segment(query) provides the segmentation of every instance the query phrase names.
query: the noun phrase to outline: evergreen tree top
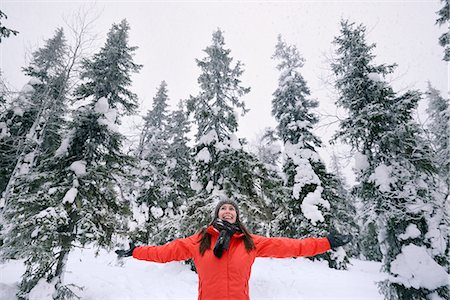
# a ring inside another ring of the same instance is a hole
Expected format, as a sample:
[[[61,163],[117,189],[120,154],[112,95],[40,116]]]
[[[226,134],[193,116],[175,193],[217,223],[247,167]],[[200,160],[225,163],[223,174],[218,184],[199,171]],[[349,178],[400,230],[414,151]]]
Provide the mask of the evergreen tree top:
[[[137,101],[137,96],[127,89],[131,84],[131,72],[137,73],[142,67],[142,65],[135,64],[132,58],[137,47],[128,46],[128,32],[130,28],[128,22],[124,19],[121,23],[112,25],[112,27],[108,33],[107,40],[105,44],[98,53],[94,54],[93,58],[84,60],[83,63],[84,71],[81,77],[87,81],[77,89],[76,94],[79,99],[86,98],[92,95],[96,100],[104,97],[108,99],[109,106],[113,108],[123,108],[125,114],[133,114],[138,106]]]
[[[448,22],[450,19],[450,9],[449,0],[442,0],[440,1],[444,3],[444,6],[436,13],[440,16],[439,17],[436,21],[436,24],[440,25],[448,23]]]
[[[340,125],[340,129],[334,137],[340,137],[354,148],[363,153],[374,151],[382,151],[380,147],[382,143],[386,149],[390,147],[386,133],[392,132],[401,124],[409,123],[412,119],[411,112],[415,108],[421,96],[417,91],[408,91],[402,95],[397,96],[392,87],[381,78],[394,71],[396,65],[374,65],[373,61],[375,57],[372,52],[376,44],[367,45],[365,34],[365,27],[361,25],[356,25],[346,20],[341,22],[341,35],[335,38],[334,42],[338,47],[336,51],[338,56],[332,64],[332,69],[336,77],[335,86],[340,95],[336,104],[348,110],[349,115]]]
[[[336,62],[331,64],[334,72],[338,74],[350,74],[354,76],[369,76],[369,74],[376,74],[385,75],[392,73],[397,64],[373,66],[371,63],[375,57],[372,50],[376,47],[376,43],[368,44],[366,40],[366,28],[364,25],[360,24],[356,26],[355,23],[348,20],[341,20],[341,27],[340,31],[341,35],[337,37],[333,40],[333,44],[337,45],[336,53],[340,57],[336,58]]]
[[[285,41],[282,40],[282,36],[278,35],[277,39],[278,41],[276,45],[275,52],[272,58],[278,58],[279,62],[276,68],[281,71],[287,69],[287,70],[299,68],[303,67],[304,64],[304,60],[301,56],[296,46],[294,45],[287,45]]]
[[[160,85],[154,98],[153,97],[152,109],[148,113],[146,117],[144,117],[145,123],[145,127],[151,127],[160,128],[163,126],[167,125],[168,103],[167,105],[168,97],[167,83],[163,80]]]
[[[279,35],[278,40],[272,59],[278,59],[277,69],[281,72],[279,79],[279,84],[276,90],[273,94],[274,98],[272,101],[272,114],[279,123],[277,127],[278,133],[284,143],[289,142],[295,144],[301,142],[302,146],[307,143],[312,148],[316,145],[320,145],[320,140],[311,133],[312,128],[318,121],[317,116],[309,110],[318,107],[318,102],[310,97],[310,91],[300,71],[304,61],[295,45],[287,45]]]
[[[49,76],[53,75],[65,67],[65,62],[67,47],[63,29],[59,27],[52,38],[45,41],[45,45],[37,50],[32,54],[32,59],[29,66],[22,69],[26,75],[43,79],[47,79]]]
[[[237,119],[237,113],[234,108],[240,109],[243,115],[248,111],[245,107],[245,103],[239,98],[249,92],[250,88],[243,87],[239,78],[243,72],[242,65],[239,61],[233,66],[233,59],[230,55],[230,50],[225,48],[225,44],[222,31],[219,29],[213,33],[212,44],[203,51],[208,55],[201,60],[195,60],[202,71],[198,79],[201,91],[197,97],[191,97],[188,101],[188,111],[194,113],[194,117],[198,127],[197,140],[200,140],[205,135],[215,131],[214,135],[221,141],[230,138],[230,135],[237,131],[238,124]]]

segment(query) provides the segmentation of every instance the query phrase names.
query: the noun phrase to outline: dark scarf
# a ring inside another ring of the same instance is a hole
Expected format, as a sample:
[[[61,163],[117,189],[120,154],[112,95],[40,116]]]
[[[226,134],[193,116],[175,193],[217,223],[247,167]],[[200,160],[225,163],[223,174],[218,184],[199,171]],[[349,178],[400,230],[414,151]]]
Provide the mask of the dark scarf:
[[[224,250],[228,250],[230,241],[233,234],[237,232],[241,232],[241,230],[237,224],[232,224],[226,221],[219,219],[217,219],[213,224],[214,227],[220,232],[213,251],[215,256],[219,258],[221,258],[222,255]]]

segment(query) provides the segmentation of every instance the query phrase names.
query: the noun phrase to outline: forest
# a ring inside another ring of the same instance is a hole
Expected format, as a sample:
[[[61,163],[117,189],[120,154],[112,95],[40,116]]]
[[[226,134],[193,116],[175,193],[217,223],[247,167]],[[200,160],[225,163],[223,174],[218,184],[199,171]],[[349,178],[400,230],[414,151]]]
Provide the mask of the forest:
[[[259,235],[298,238],[325,236],[330,233],[352,234],[354,238],[349,245],[313,258],[327,262],[330,268],[345,270],[351,258],[381,262],[386,279],[377,283],[381,294],[387,299],[449,299],[450,245],[450,112],[448,95],[444,95],[429,82],[427,90],[407,90],[397,93],[386,78],[395,72],[397,64],[378,64],[374,54],[375,44],[367,42],[365,25],[342,18],[339,33],[332,42],[334,53],[330,66],[333,88],[338,96],[335,105],[346,112],[331,142],[341,142],[349,147],[355,158],[355,186],[347,185],[338,156],[333,158],[332,165],[327,165],[318,153],[324,142],[313,132],[320,119],[315,110],[319,104],[311,94],[307,79],[302,73],[304,60],[297,46],[286,42],[280,34],[274,44],[272,58],[279,73],[277,87],[271,96],[272,114],[278,125],[266,129],[255,147],[249,147],[247,140],[237,136],[239,120],[248,110],[242,98],[252,89],[241,80],[245,67],[227,46],[225,33],[219,28],[212,32],[210,44],[206,45],[196,63],[200,71],[197,94],[187,96],[174,110],[169,107],[168,84],[163,78],[139,129],[139,142],[132,148],[120,128],[125,117],[139,114],[139,98],[132,90],[132,76],[144,67],[133,59],[139,45],[129,45],[129,34],[133,30],[127,20],[118,23],[112,24],[102,47],[90,55],[82,55],[83,35],[73,44],[67,42],[65,30],[57,28],[41,47],[33,50],[29,64],[21,70],[29,79],[20,91],[11,91],[0,76],[0,261],[23,260],[26,268],[16,297],[25,300],[42,279],[54,287],[53,299],[79,299],[71,285],[64,282],[65,267],[71,251],[90,245],[110,251],[124,241],[159,245],[194,234],[211,222],[211,213],[219,200],[228,199],[236,201],[241,209],[243,221],[251,232]],[[7,25],[10,17],[0,10],[0,44],[22,34]],[[450,29],[449,0],[443,0],[435,19],[428,22]],[[414,117],[419,101],[427,102],[427,125],[419,124]],[[450,30],[440,37],[443,61],[450,61]],[[420,265],[426,265],[426,275]]]

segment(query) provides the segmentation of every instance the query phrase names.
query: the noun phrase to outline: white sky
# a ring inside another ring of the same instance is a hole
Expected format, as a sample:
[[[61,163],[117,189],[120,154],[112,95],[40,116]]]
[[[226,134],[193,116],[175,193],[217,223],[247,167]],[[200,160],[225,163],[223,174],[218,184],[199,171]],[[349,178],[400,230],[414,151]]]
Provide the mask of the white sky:
[[[203,50],[210,44],[212,32],[219,27],[224,31],[226,46],[231,49],[231,57],[244,63],[243,86],[251,86],[251,92],[243,98],[250,112],[240,120],[239,137],[245,137],[251,141],[262,128],[276,125],[270,113],[272,94],[277,87],[278,73],[275,68],[276,62],[272,60],[277,35],[281,34],[288,44],[295,44],[305,59],[303,74],[312,92],[312,96],[321,102],[317,113],[336,115],[334,105],[335,93],[326,80],[330,75],[328,59],[333,55],[334,46],[330,43],[339,32],[339,22],[342,17],[367,26],[367,38],[370,43],[376,43],[377,63],[397,63],[399,67],[391,79],[395,90],[402,91],[411,88],[425,90],[427,80],[446,95],[449,90],[448,65],[442,61],[443,48],[438,45],[438,37],[446,30],[435,25],[436,13],[442,6],[440,0],[408,1],[166,1],[16,1],[1,0],[0,9],[9,17],[3,24],[20,32],[18,36],[3,40],[0,49],[0,66],[4,77],[13,88],[20,89],[27,81],[19,69],[26,64],[26,54],[43,45],[43,40],[52,37],[57,27],[66,27],[62,17],[68,18],[82,6],[99,15],[94,30],[101,37],[97,45],[102,46],[112,23],[118,23],[125,17],[131,25],[130,45],[139,47],[136,53],[135,62],[145,65],[140,73],[133,76],[133,91],[138,95],[141,106],[141,116],[146,113],[161,81],[167,81],[172,108],[180,100],[198,94],[197,79],[199,71],[194,59],[205,57]],[[317,129],[317,135],[327,142],[335,127],[323,126]],[[328,123],[337,119],[322,117],[322,123]]]

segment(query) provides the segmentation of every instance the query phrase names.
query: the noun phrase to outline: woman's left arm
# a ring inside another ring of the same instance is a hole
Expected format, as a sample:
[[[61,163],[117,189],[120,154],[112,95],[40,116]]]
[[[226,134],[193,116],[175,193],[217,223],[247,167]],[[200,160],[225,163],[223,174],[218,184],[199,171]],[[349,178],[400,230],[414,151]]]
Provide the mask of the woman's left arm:
[[[302,239],[280,238],[269,238],[261,236],[252,235],[255,245],[257,257],[265,257],[284,258],[306,256],[312,256],[323,253],[331,249],[331,248],[328,238],[308,238]]]

